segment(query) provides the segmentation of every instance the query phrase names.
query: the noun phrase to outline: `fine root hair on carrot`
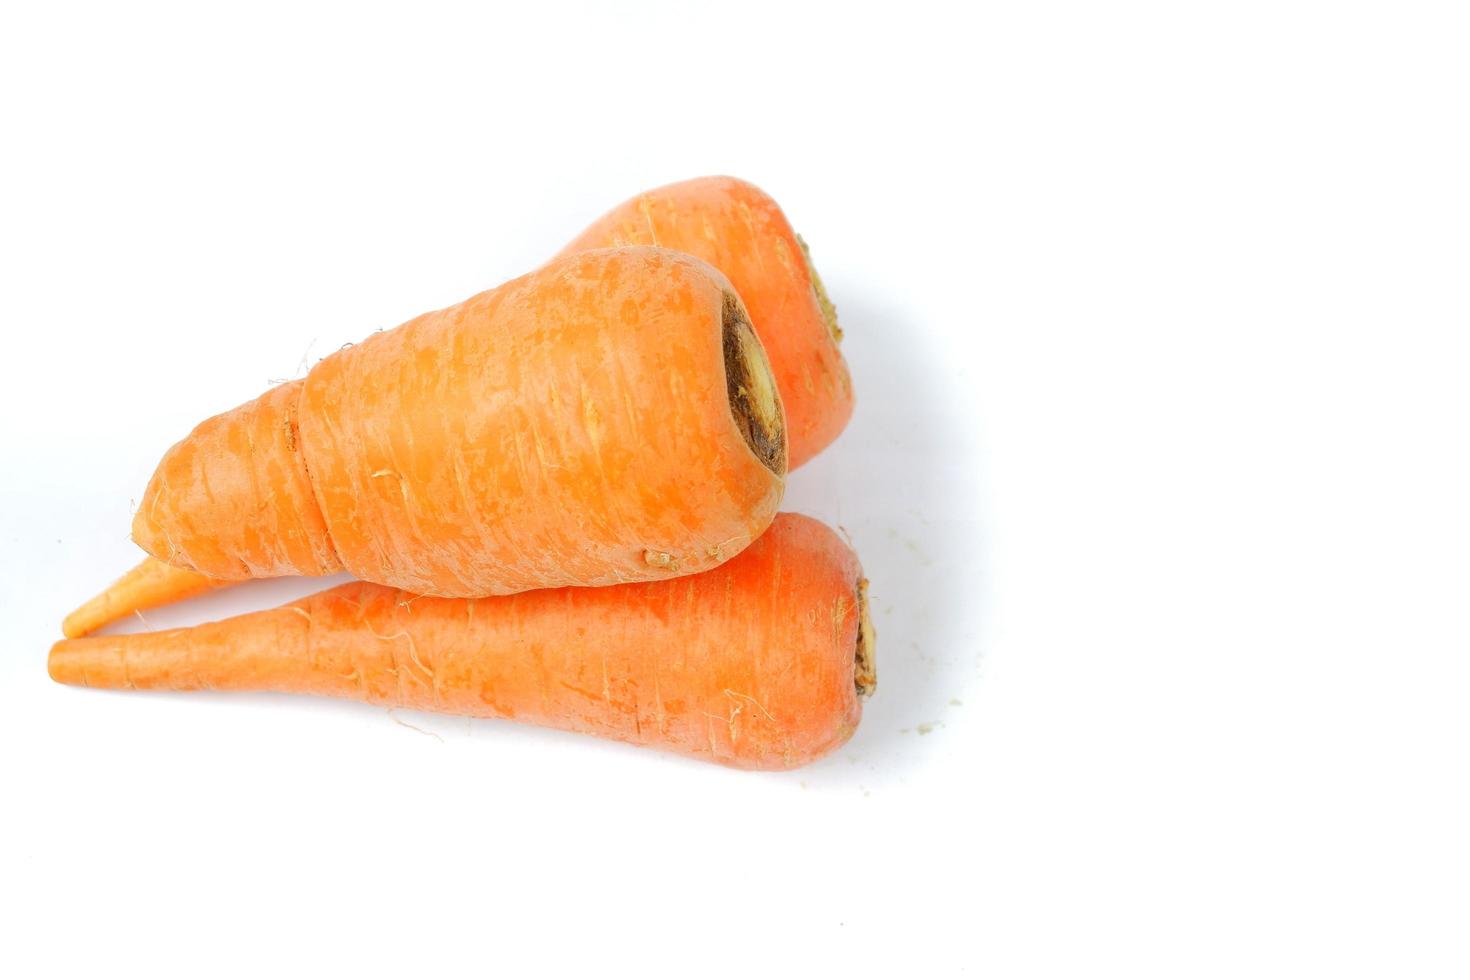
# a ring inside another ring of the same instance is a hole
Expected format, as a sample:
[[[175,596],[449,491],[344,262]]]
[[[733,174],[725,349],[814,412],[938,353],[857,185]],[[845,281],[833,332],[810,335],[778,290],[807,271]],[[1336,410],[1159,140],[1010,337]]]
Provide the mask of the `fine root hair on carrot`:
[[[421,728],[403,720],[396,714],[395,709],[389,708],[387,711],[388,716],[393,722],[399,726],[410,730],[419,734],[434,738],[442,744],[446,741],[442,736],[435,732]]]

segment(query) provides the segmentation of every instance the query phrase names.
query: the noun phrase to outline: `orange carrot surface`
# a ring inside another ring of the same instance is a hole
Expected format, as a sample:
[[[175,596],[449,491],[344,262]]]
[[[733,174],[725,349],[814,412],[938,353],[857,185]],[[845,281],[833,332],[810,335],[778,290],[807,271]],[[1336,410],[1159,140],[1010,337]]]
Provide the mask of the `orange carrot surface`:
[[[672,184],[637,196],[613,209],[578,236],[560,253],[564,256],[583,249],[626,244],[655,245],[684,251],[712,264],[727,276],[745,303],[755,330],[767,350],[787,416],[790,464],[795,469],[833,441],[845,426],[853,411],[853,393],[848,369],[837,345],[841,337],[835,309],[812,265],[805,242],[794,231],[776,201],[755,186],[732,177],[705,177]]]
[[[781,500],[786,469],[783,413],[765,356],[738,297],[722,274],[698,259],[662,248],[633,247],[579,252],[445,310],[430,313],[321,360],[306,378],[279,386],[244,406],[206,421],[167,453],[145,492],[133,524],[134,540],[156,558],[219,579],[348,571],[361,579],[435,595],[478,596],[565,585],[601,585],[666,578],[715,566],[746,546],[767,526]]]
[[[854,407],[851,381],[837,344],[841,334],[834,309],[807,255],[805,243],[795,234],[775,201],[755,186],[731,177],[704,177],[669,185],[632,198],[592,224],[561,253],[564,257],[586,249],[629,244],[661,245],[685,251],[718,267],[732,280],[767,354],[785,412],[787,448],[791,467],[801,464],[833,440],[845,425]],[[211,580],[178,572],[164,576],[151,556],[106,592],[69,617],[63,627],[67,636],[82,635],[124,615],[208,590]],[[308,548],[288,557],[291,568],[302,571],[335,567],[330,555],[322,562]],[[212,580],[216,588],[246,571],[223,568],[229,577]],[[161,586],[171,580],[179,590],[171,596]],[[657,556],[675,557],[668,549],[654,549]],[[317,530],[308,513],[302,522]]]
[[[61,641],[50,652],[49,671],[61,683],[104,688],[279,691],[335,696],[382,705],[522,721],[660,748],[745,769],[785,769],[805,764],[843,745],[860,720],[860,699],[876,684],[863,574],[855,555],[829,528],[805,516],[782,514],[758,541],[718,568],[683,578],[594,589],[566,588],[479,599],[434,599],[364,582],[344,585],[285,606],[188,629]]]
[[[101,593],[67,616],[62,625],[63,635],[69,638],[82,636],[121,617],[205,593],[224,584],[219,580],[148,557]]]

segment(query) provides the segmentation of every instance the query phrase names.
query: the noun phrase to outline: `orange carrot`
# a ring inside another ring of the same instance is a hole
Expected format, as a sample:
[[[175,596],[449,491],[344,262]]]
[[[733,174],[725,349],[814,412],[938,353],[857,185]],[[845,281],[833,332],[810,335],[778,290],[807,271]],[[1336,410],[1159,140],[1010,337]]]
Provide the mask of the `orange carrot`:
[[[308,375],[202,424],[166,454],[145,493],[132,525],[135,542],[158,559],[219,579],[348,571],[362,579],[434,595],[481,596],[565,585],[600,585],[665,578],[714,566],[742,549],[766,527],[780,502],[786,468],[782,409],[763,352],[736,294],[722,275],[698,259],[663,249],[637,247],[583,252],[325,358]]]
[[[753,326],[767,352],[787,415],[790,467],[800,466],[836,438],[852,415],[853,395],[849,372],[837,345],[842,336],[835,310],[812,264],[805,242],[794,231],[776,202],[757,187],[732,177],[705,177],[672,184],[637,196],[613,209],[571,242],[560,254],[564,256],[583,249],[626,244],[655,245],[684,251],[710,263],[727,276],[747,306]]]
[[[795,234],[776,202],[755,186],[731,177],[704,177],[677,183],[636,196],[597,220],[562,251],[562,258],[587,249],[630,244],[657,245],[679,249],[713,264],[728,276],[741,298],[767,354],[785,412],[789,466],[800,465],[832,441],[847,423],[854,405],[850,376],[837,344],[841,334],[832,305],[810,261],[804,242]],[[100,607],[95,599],[67,620],[78,636],[135,610],[182,599],[209,588],[204,579],[174,575],[182,590],[171,596],[157,588],[137,593],[139,601],[129,600],[129,578],[158,583],[162,576],[151,556],[110,590],[110,602]],[[307,572],[334,567],[330,561],[318,562],[309,550],[292,556],[293,568]],[[214,580],[217,587],[240,575]]]
[[[149,557],[116,581],[104,591],[67,616],[62,625],[63,635],[72,638],[83,636],[118,618],[204,593],[221,586],[221,582],[193,571],[168,564]]]
[[[479,599],[434,599],[366,583],[350,583],[283,607],[189,629],[61,641],[50,650],[49,671],[58,682],[102,688],[261,690],[328,695],[390,706],[521,721],[656,747],[741,768],[782,769],[803,765],[840,747],[860,721],[860,695],[872,691],[874,634],[868,619],[864,580],[856,556],[830,529],[810,518],[783,513],[757,542],[720,567],[684,578],[595,589],[566,588]]]

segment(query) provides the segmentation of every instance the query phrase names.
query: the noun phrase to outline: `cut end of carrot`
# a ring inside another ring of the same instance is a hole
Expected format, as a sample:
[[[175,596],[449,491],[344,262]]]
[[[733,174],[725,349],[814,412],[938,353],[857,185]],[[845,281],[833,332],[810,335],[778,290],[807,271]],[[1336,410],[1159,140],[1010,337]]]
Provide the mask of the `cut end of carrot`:
[[[812,262],[809,247],[801,235],[796,234],[796,240],[801,249],[808,273],[824,320],[834,342],[839,344],[843,338],[843,333],[837,321],[837,311],[828,294],[823,283]]]
[[[872,623],[867,592],[869,581],[864,578],[857,582],[859,617],[859,622],[854,661],[854,680],[857,693],[864,698],[871,696],[876,688],[876,632]]]
[[[744,439],[754,455],[773,473],[784,476],[788,468],[784,411],[767,356],[751,325],[744,306],[735,294],[727,291],[724,295],[723,320],[723,346],[728,397],[732,414]]]

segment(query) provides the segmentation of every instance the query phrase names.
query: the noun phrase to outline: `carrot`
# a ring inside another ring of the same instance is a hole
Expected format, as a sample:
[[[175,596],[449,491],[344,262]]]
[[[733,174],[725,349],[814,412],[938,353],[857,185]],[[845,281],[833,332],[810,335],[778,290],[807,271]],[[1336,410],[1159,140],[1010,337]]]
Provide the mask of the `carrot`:
[[[753,326],[766,349],[787,416],[790,467],[799,467],[836,438],[852,415],[853,393],[849,373],[838,346],[842,335],[833,306],[813,266],[805,242],[794,231],[776,202],[757,187],[735,178],[716,176],[683,181],[641,194],[611,210],[570,243],[561,254],[565,256],[584,249],[626,244],[653,245],[681,250],[709,262],[727,276],[747,306]]]
[[[388,706],[521,721],[656,747],[740,768],[781,769],[804,765],[846,742],[860,720],[860,699],[875,686],[872,631],[858,558],[831,530],[811,518],[783,513],[757,542],[720,567],[681,579],[592,589],[562,588],[475,600],[423,597],[366,582],[344,585],[282,607],[188,629],[61,641],[50,650],[49,673],[58,682],[99,688],[274,691],[328,695]]]
[[[783,414],[763,352],[736,294],[722,275],[698,259],[663,249],[637,247],[583,252],[325,358],[308,375],[202,424],[164,456],[132,522],[134,541],[160,560],[218,579],[347,571],[362,579],[433,595],[479,596],[566,585],[601,585],[670,577],[714,566],[742,549],[766,527],[780,502],[786,469]]]
[[[208,592],[222,584],[219,580],[210,578],[193,571],[168,564],[149,557],[116,581],[104,591],[67,616],[62,625],[63,635],[69,638],[83,636],[118,618]]]
[[[837,345],[841,337],[835,311],[811,262],[804,242],[793,230],[775,201],[755,186],[732,177],[703,177],[666,186],[632,198],[597,220],[559,254],[562,259],[584,250],[631,244],[655,245],[679,249],[711,263],[727,275],[741,298],[767,354],[784,409],[789,466],[799,466],[836,438],[852,414],[853,396],[849,372]],[[173,576],[187,590],[171,596],[158,589],[138,593],[148,604],[129,600],[128,575],[110,590],[112,601],[99,608],[97,599],[66,620],[74,631],[66,636],[81,635],[135,610],[191,596],[209,587],[200,579]],[[129,576],[158,583],[163,577],[150,556]],[[332,564],[314,565],[310,552],[294,556],[296,570],[328,569]],[[239,576],[237,572],[214,581],[216,588]],[[674,553],[659,548],[657,555]]]

